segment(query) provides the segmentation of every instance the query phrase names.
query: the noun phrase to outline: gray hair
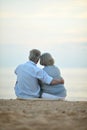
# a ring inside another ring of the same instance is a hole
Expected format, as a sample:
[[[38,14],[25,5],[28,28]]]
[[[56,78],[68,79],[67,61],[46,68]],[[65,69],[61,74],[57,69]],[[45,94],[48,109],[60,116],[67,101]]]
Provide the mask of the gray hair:
[[[51,55],[52,54],[46,53],[45,53],[41,55],[40,58],[40,64],[45,66],[52,65],[54,64],[54,60]]]
[[[40,58],[41,52],[40,51],[36,49],[32,49],[30,52],[29,59],[30,60],[34,62],[38,62],[39,58]]]

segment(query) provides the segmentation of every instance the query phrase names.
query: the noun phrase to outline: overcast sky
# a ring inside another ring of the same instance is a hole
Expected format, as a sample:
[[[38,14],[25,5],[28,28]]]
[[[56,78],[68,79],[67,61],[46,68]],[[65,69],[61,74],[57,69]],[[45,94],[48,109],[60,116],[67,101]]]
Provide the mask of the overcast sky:
[[[56,65],[58,65],[61,67],[87,67],[87,14],[87,1],[85,0],[33,0],[0,0],[0,57],[1,61],[0,62],[0,66],[5,67],[15,66],[20,63],[25,62],[27,59],[29,50],[33,49],[34,48],[40,49],[42,53],[44,52],[48,52],[52,54],[55,60]]]

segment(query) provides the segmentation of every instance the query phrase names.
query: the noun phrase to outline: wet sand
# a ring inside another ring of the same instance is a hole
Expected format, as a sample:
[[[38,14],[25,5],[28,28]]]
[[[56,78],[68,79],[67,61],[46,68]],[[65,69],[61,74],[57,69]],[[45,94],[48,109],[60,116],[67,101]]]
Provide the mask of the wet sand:
[[[0,130],[87,130],[87,101],[75,101],[77,102],[67,101],[49,100],[36,99],[34,100],[24,100],[10,99],[8,100],[4,99],[0,99]]]

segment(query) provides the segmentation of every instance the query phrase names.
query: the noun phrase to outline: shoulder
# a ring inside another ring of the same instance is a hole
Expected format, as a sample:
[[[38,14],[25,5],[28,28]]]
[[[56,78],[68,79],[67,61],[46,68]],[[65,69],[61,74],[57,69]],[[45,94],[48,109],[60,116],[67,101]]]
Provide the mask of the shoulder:
[[[48,66],[44,67],[44,70],[50,70],[50,71],[55,69],[59,69],[54,65],[50,65],[52,66]]]
[[[59,71],[60,71],[59,66],[58,68],[55,64],[54,67],[54,68]]]
[[[17,66],[16,69],[20,68],[24,65],[22,64],[21,64]]]
[[[22,68],[23,64],[21,64],[17,66],[15,70],[15,74],[16,73]]]

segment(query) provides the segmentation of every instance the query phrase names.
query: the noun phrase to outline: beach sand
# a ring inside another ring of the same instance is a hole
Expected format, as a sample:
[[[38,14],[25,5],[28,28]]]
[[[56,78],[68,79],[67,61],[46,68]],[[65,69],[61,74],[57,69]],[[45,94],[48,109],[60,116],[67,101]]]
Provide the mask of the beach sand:
[[[87,102],[85,101],[75,101],[77,102],[67,101],[49,100],[35,99],[37,100],[24,100],[10,99],[8,100],[4,99],[0,99],[0,130],[87,130]]]

